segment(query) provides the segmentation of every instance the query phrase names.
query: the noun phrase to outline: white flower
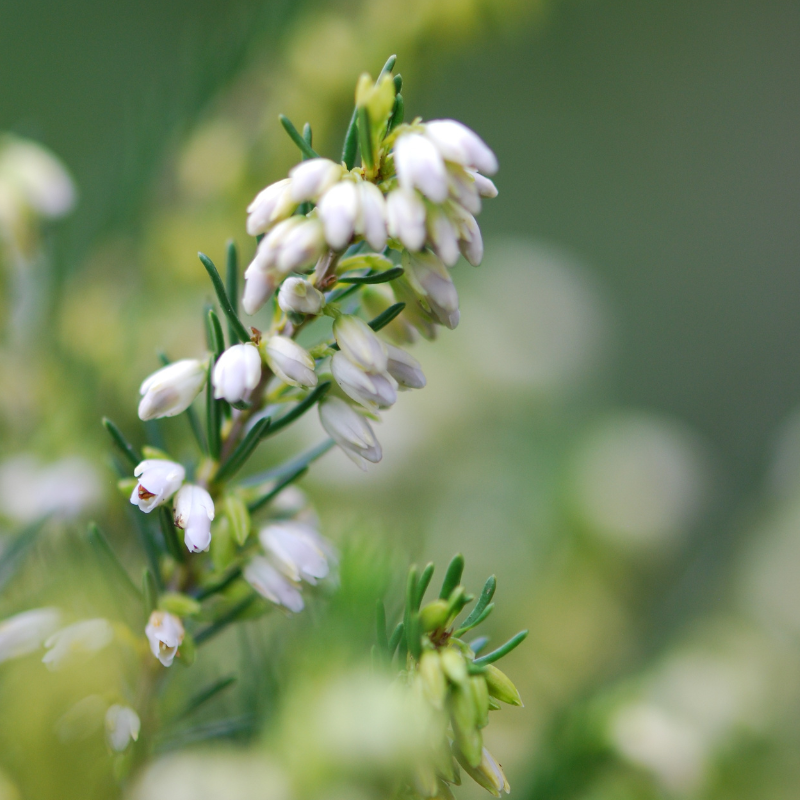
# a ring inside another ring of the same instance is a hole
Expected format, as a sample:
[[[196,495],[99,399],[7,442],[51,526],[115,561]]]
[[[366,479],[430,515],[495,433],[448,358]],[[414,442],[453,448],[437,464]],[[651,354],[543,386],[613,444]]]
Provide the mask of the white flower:
[[[138,741],[141,724],[139,717],[135,711],[128,706],[114,704],[108,708],[105,717],[105,724],[107,740],[111,749],[117,752],[123,752],[127,747],[130,741]]]
[[[300,277],[289,277],[282,284],[278,296],[278,305],[283,311],[304,314],[318,315],[325,304],[325,296],[307,280]]]
[[[353,363],[342,353],[338,352],[331,358],[331,370],[334,378],[345,393],[354,400],[369,410],[374,411],[381,408],[387,408],[396,402],[397,396],[397,382],[390,375],[381,373],[366,373]]]
[[[399,136],[394,146],[394,161],[397,175],[400,185],[407,190],[418,189],[433,202],[438,203],[444,202],[448,195],[448,184],[447,175],[442,157],[431,139],[415,132]]]
[[[325,578],[329,572],[329,566],[324,552],[319,545],[319,536],[312,527],[296,521],[285,521],[272,524],[261,530],[259,540],[264,550],[274,558],[283,573],[293,581],[298,582],[303,579],[314,586],[319,579]]]
[[[419,362],[406,352],[400,348],[387,344],[388,356],[387,371],[398,383],[401,387],[417,389],[425,388],[426,379]]]
[[[248,216],[246,228],[248,234],[254,236],[264,233],[274,224],[290,216],[295,210],[297,202],[292,199],[290,179],[284,179],[268,186],[260,192],[247,208]]]
[[[325,240],[333,250],[342,250],[352,239],[359,213],[359,193],[354,182],[349,180],[344,180],[336,184],[324,194],[317,207],[317,211],[324,227]]]
[[[367,470],[367,462],[376,463],[382,459],[382,449],[368,421],[345,401],[335,397],[329,397],[319,405],[319,417],[323,428],[353,462],[363,470]]]
[[[386,245],[387,238],[386,215],[386,203],[382,193],[372,182],[362,181],[357,184],[359,195],[360,207],[355,228],[356,232],[364,236],[369,245],[377,252],[381,252]]]
[[[151,614],[145,630],[145,634],[149,642],[152,654],[166,667],[170,667],[184,638],[185,632],[180,619],[171,613],[160,610],[154,610]]]
[[[448,119],[431,121],[424,124],[425,135],[435,146],[444,159],[461,165],[479,170],[488,175],[493,175],[498,169],[497,159],[491,150],[476,133],[458,121]]]
[[[21,657],[37,650],[59,625],[61,615],[58,609],[47,607],[23,612],[11,617],[0,622],[0,663],[12,659]]]
[[[315,364],[314,360],[304,348],[288,337],[276,335],[266,340],[263,346],[266,359],[270,367],[277,377],[287,384],[309,388],[317,385],[318,379],[314,371]]]
[[[387,351],[386,346],[378,337],[368,324],[359,318],[351,315],[342,315],[333,322],[333,334],[342,352],[355,364],[363,370],[369,372],[385,372],[387,364]]]
[[[325,244],[323,229],[318,219],[313,217],[293,216],[277,224],[262,240],[258,246],[254,257],[245,274],[246,279],[255,271],[267,272],[271,269],[275,269],[284,274],[312,266],[323,252]]]
[[[413,254],[405,252],[402,258],[402,263],[409,281],[415,290],[429,307],[431,312],[439,323],[451,329],[456,327],[459,320],[458,295],[453,282],[445,266],[435,254],[428,252]]]
[[[261,269],[253,262],[244,273],[245,285],[242,300],[242,305],[245,311],[249,315],[255,314],[271,296],[280,277],[271,271]]]
[[[481,196],[476,176],[479,174],[472,170],[468,170],[456,164],[448,163],[447,168],[448,181],[450,196],[457,202],[473,214],[479,214],[482,207]],[[482,178],[490,183],[489,179]]]
[[[468,170],[475,180],[475,184],[479,194],[481,197],[492,198],[496,198],[498,195],[498,191],[493,181],[490,179],[473,170]],[[468,208],[466,208],[474,214],[479,212]]]
[[[258,384],[261,377],[261,358],[257,347],[250,343],[234,345],[225,350],[215,364],[212,377],[214,388],[214,396],[218,399],[223,398],[230,403],[236,403],[246,399],[249,394]]]
[[[455,217],[454,222],[458,230],[459,238],[459,247],[463,255],[472,266],[479,266],[483,257],[483,243],[481,231],[473,215],[463,208],[454,205],[451,209]]]
[[[298,588],[283,575],[263,556],[255,556],[243,570],[243,575],[246,581],[260,594],[275,604],[284,606],[289,610],[296,613],[302,611],[304,607],[304,601]]]
[[[413,251],[420,250],[425,242],[426,234],[426,210],[424,204],[416,192],[406,190],[398,187],[387,195],[387,213],[388,229],[391,236],[400,240],[407,249]]]
[[[502,768],[493,757],[486,747],[482,747],[481,761],[479,765],[476,769],[480,773],[489,781],[494,788],[493,794],[498,797],[504,792],[507,794],[510,793],[510,787]]]
[[[325,158],[314,158],[300,163],[290,171],[292,199],[297,203],[305,201],[316,201],[332,186],[341,178],[344,171],[343,166]]]
[[[428,213],[426,223],[429,240],[434,250],[441,260],[448,266],[454,266],[460,256],[458,230],[451,220],[442,208],[437,207]]]
[[[53,634],[44,642],[44,646],[49,649],[42,659],[50,670],[56,670],[80,658],[94,653],[104,648],[112,641],[114,634],[111,624],[106,619],[99,618],[78,622],[64,628]]]
[[[215,508],[210,494],[204,488],[191,484],[185,484],[177,493],[174,503],[174,522],[177,528],[184,530],[184,541],[190,552],[199,552],[208,550],[211,540],[211,524],[215,515]]]
[[[187,409],[202,389],[207,377],[204,364],[197,359],[184,359],[166,366],[149,376],[141,385],[139,394],[143,395],[138,408],[138,414],[141,420],[150,420],[155,418],[173,416],[181,413]]]
[[[138,482],[131,495],[130,502],[138,506],[141,511],[148,513],[165,502],[179,489],[185,478],[185,470],[183,466],[175,462],[163,459],[146,459],[138,464],[134,471],[134,476],[138,478]]]

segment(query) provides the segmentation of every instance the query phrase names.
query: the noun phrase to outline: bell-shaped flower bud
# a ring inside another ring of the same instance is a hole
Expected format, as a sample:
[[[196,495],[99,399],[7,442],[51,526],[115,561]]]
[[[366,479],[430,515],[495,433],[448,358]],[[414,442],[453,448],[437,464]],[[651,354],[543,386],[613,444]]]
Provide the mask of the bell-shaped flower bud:
[[[383,74],[377,82],[373,82],[369,74],[363,72],[357,83],[355,97],[357,106],[367,108],[372,126],[377,129],[383,128],[389,115],[393,109],[396,92],[392,74]]]
[[[264,556],[255,556],[245,567],[243,571],[243,577],[257,592],[274,604],[282,606],[295,613],[302,611],[304,607],[304,603],[300,589],[282,574]]]
[[[144,460],[138,464],[134,471],[134,476],[139,480],[130,497],[130,503],[138,506],[143,513],[149,513],[155,508],[167,502],[178,490],[185,479],[185,470],[182,465],[169,460],[156,458]]]
[[[190,552],[199,552],[208,550],[211,542],[211,524],[215,515],[214,503],[209,493],[201,487],[191,484],[185,484],[177,493],[174,503],[174,522],[176,527],[184,531],[184,541]]]
[[[436,207],[427,215],[426,224],[429,242],[437,255],[447,266],[454,266],[460,256],[458,231],[455,225],[441,207]]]
[[[334,378],[344,393],[361,405],[371,411],[389,407],[395,403],[397,398],[397,382],[389,374],[364,372],[342,353],[338,352],[331,358],[331,370]]]
[[[183,641],[185,633],[181,620],[176,616],[166,611],[160,610],[154,610],[151,614],[145,632],[153,655],[166,667],[171,666],[179,648]]]
[[[482,787],[496,797],[500,797],[501,793],[510,793],[510,787],[501,766],[495,760],[487,748],[481,747],[480,759],[476,765],[471,764],[464,754],[456,753],[457,756],[462,755],[459,761],[469,775]]]
[[[297,204],[306,201],[316,201],[342,177],[344,170],[343,166],[325,158],[313,158],[296,165],[289,173],[291,180],[291,197]]]
[[[498,196],[498,192],[497,188],[492,180],[482,175],[478,171],[470,170],[475,182],[476,187],[480,196],[488,198],[495,198]],[[477,214],[479,212],[465,206],[467,204],[461,204],[473,214]]]
[[[352,461],[361,469],[367,471],[367,462],[378,463],[382,457],[382,449],[368,421],[344,400],[336,397],[328,397],[319,406],[319,417],[323,428]]]
[[[325,193],[318,204],[317,211],[322,222],[326,241],[333,250],[342,250],[352,239],[360,210],[359,193],[354,182],[350,180],[342,180]]]
[[[377,252],[381,252],[384,248],[387,240],[386,203],[382,193],[372,182],[362,181],[357,184],[360,206],[355,228],[356,232],[364,236],[369,245]]]
[[[457,164],[447,163],[448,182],[450,197],[473,214],[479,214],[482,208],[481,196],[476,179],[477,172],[466,169]]]
[[[405,302],[405,307],[398,318],[402,318],[427,340],[432,341],[437,337],[437,326],[436,321],[432,315],[422,304],[417,293],[405,275],[392,282],[392,292],[397,302]]]
[[[447,683],[437,651],[425,650],[422,654],[419,663],[419,672],[425,696],[434,708],[438,710],[443,710],[447,691]]]
[[[387,366],[388,373],[396,380],[400,387],[408,389],[420,389],[425,387],[426,379],[418,361],[402,349],[391,345],[386,345],[388,353]]]
[[[442,261],[434,254],[427,251],[415,254],[403,253],[402,263],[409,281],[422,300],[429,308],[436,321],[452,330],[457,326],[459,319],[458,295],[451,277]]]
[[[246,399],[260,381],[262,364],[260,355],[256,346],[250,343],[234,345],[225,350],[217,361],[214,367],[212,377],[214,388],[214,398],[219,399],[223,398],[230,403],[237,403]]]
[[[282,283],[278,296],[278,305],[283,311],[301,314],[319,315],[325,304],[325,296],[307,280],[300,277],[289,277]]]
[[[483,258],[484,249],[481,231],[473,215],[463,208],[453,204],[451,208],[453,216],[453,221],[458,231],[459,239],[459,247],[463,255],[472,266],[479,266]]]
[[[390,192],[386,198],[388,230],[391,236],[400,240],[409,251],[417,251],[421,249],[426,239],[426,212],[425,205],[416,193],[400,187]]]
[[[48,637],[53,633],[60,623],[61,614],[58,609],[48,607],[25,611],[0,622],[0,662],[24,656],[37,650]]]
[[[124,752],[131,741],[137,741],[139,736],[141,724],[138,714],[131,707],[114,704],[108,708],[105,717],[106,738],[111,749],[117,752]]]
[[[245,272],[245,285],[242,300],[242,305],[245,311],[249,315],[255,314],[271,296],[281,276],[270,270],[263,270],[251,264]]]
[[[293,581],[298,582],[302,579],[314,586],[319,579],[325,578],[329,572],[329,566],[324,552],[319,546],[318,535],[314,529],[302,523],[293,521],[276,522],[260,531],[259,540],[263,548],[274,560],[285,575]]]
[[[448,179],[443,159],[433,142],[419,133],[409,133],[400,136],[395,143],[393,150],[395,167],[400,185],[407,190],[418,189],[434,203],[442,203],[448,197]]]
[[[444,159],[461,165],[479,170],[488,175],[494,175],[498,168],[498,163],[495,155],[477,134],[460,122],[450,119],[436,120],[425,123],[425,135],[436,147],[438,151]]]
[[[107,646],[113,640],[114,632],[108,620],[100,618],[78,622],[64,628],[51,635],[43,644],[48,650],[41,661],[51,670],[56,670],[72,662],[95,653]]]
[[[495,698],[510,705],[519,706],[523,705],[519,692],[511,680],[500,670],[491,664],[486,666],[486,670],[483,676],[485,679],[488,689],[490,695]]]
[[[385,343],[381,341],[369,325],[359,318],[351,315],[341,315],[333,322],[333,334],[342,352],[355,364],[365,371],[370,372],[385,372],[387,365],[387,349]]]
[[[268,364],[276,376],[285,383],[295,386],[309,388],[315,387],[319,381],[314,371],[315,365],[314,360],[304,348],[288,337],[275,335],[263,342],[263,351]]]
[[[207,377],[205,365],[201,361],[194,359],[185,359],[173,363],[152,374],[141,384],[140,391],[142,397],[138,409],[139,418],[146,421],[156,418],[174,416],[183,412],[188,408],[204,386]]]
[[[290,230],[282,239],[276,261],[276,265],[279,271],[285,274],[294,271],[300,271],[314,265],[325,250],[325,242],[322,225],[316,218],[300,218],[305,220]]]
[[[292,215],[299,201],[293,200],[291,189],[292,180],[284,179],[268,186],[260,192],[247,208],[248,216],[246,226],[247,233],[253,237],[267,232],[274,224]]]

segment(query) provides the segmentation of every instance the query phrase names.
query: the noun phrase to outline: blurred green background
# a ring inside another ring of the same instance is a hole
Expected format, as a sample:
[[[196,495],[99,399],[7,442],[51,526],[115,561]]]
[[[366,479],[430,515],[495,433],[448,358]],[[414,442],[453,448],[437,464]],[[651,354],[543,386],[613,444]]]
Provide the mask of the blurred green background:
[[[489,745],[502,754],[516,796],[535,798],[795,798],[800,787],[798,704],[800,653],[800,417],[798,252],[800,73],[796,68],[800,6],[791,2],[613,2],[609,0],[495,0],[304,2],[53,2],[5,2],[0,10],[0,128],[41,142],[58,154],[74,176],[81,198],[72,216],[43,232],[25,317],[16,324],[5,301],[0,365],[0,513],[9,536],[34,515],[37,499],[20,499],[20,474],[70,456],[97,469],[76,519],[98,514],[133,555],[98,419],[107,413],[143,442],[135,417],[136,388],[157,365],[156,347],[182,357],[202,352],[201,304],[210,293],[196,250],[218,257],[232,235],[249,258],[253,247],[244,234],[244,208],[258,189],[284,175],[296,156],[276,121],[279,111],[314,126],[316,147],[336,158],[360,71],[377,72],[388,54],[396,51],[410,115],[458,118],[480,133],[500,157],[499,196],[480,217],[488,254],[479,271],[461,264],[454,275],[461,297],[462,325],[415,351],[429,378],[425,391],[404,396],[378,430],[386,458],[365,477],[333,453],[303,482],[321,515],[324,533],[339,541],[364,530],[408,560],[444,562],[457,549],[467,556],[467,581],[498,574],[501,602],[490,626],[498,640],[524,626],[532,635],[505,666],[526,700],[526,709],[502,712]],[[4,588],[2,618],[42,598],[35,571]],[[265,465],[322,436],[315,418],[260,457]],[[23,797],[55,797],[17,755],[6,764]],[[161,426],[175,450],[189,445],[179,420]],[[45,549],[35,555],[45,567],[55,556]]]

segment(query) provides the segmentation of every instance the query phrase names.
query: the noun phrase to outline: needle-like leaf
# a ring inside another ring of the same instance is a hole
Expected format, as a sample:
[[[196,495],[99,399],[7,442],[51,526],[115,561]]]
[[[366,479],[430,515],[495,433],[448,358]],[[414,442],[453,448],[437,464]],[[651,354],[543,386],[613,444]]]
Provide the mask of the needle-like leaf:
[[[4,550],[0,559],[0,591],[11,580],[25,560],[27,556],[33,548],[45,524],[47,516],[35,521],[22,530]]]
[[[279,479],[294,473],[303,467],[307,467],[314,461],[326,453],[334,446],[335,442],[329,438],[305,452],[281,465],[249,477],[241,481],[240,485],[245,487],[252,486],[258,486],[268,481]]]
[[[238,269],[238,254],[235,242],[230,239],[227,244],[226,275],[226,293],[234,313],[238,317],[238,284],[239,280]],[[228,340],[230,346],[234,344],[240,340],[237,331],[228,318]]]
[[[478,625],[481,620],[486,618],[482,614],[490,602],[496,589],[496,578],[493,574],[486,581],[477,603],[470,614],[464,621],[460,627],[458,635]]]
[[[357,108],[355,108],[351,117],[344,140],[342,159],[348,171],[353,169],[355,162],[358,144]]]
[[[223,630],[249,608],[256,599],[256,595],[253,593],[246,597],[218,619],[196,634],[194,638],[197,646],[208,640]]]
[[[405,302],[400,302],[391,306],[368,323],[371,328],[377,332],[387,325],[401,313],[405,307]]]
[[[114,552],[104,534],[94,522],[90,522],[88,528],[88,539],[91,546],[102,566],[110,568],[116,577],[116,581],[127,587],[137,598],[142,599],[142,594],[133,582],[127,571]]]
[[[174,721],[181,720],[195,712],[196,710],[230,686],[237,682],[237,675],[228,675],[212,683],[201,690],[197,693],[189,700],[184,708],[175,716]]]
[[[280,113],[279,119],[286,132],[298,147],[306,158],[315,158],[319,157],[297,130],[291,121],[284,115]]]
[[[451,561],[448,567],[442,586],[439,597],[442,599],[447,600],[452,592],[460,582],[464,567],[464,558],[462,554],[456,554]]]
[[[244,464],[250,456],[271,425],[271,420],[268,416],[257,421],[250,429],[245,437],[228,459],[222,464],[215,477],[215,482],[221,482],[230,479]]]
[[[402,267],[396,267],[384,271],[362,275],[351,275],[347,273],[337,278],[338,283],[361,284],[374,284],[385,283],[397,279],[405,273]]]
[[[330,388],[332,382],[326,381],[320,384],[301,401],[294,406],[291,410],[273,422],[269,431],[270,436],[293,422],[311,408],[315,403],[323,398]]]
[[[216,267],[209,257],[201,252],[198,256],[210,277],[219,301],[220,305],[237,337],[241,342],[245,343],[250,341],[250,336],[245,327],[241,322],[228,296],[218,271]]]
[[[479,666],[483,665],[490,664],[502,658],[514,649],[526,638],[528,631],[524,630],[517,634],[500,647],[484,656],[475,659],[474,663]]]
[[[421,574],[417,588],[416,607],[418,610],[420,606],[433,575],[435,567],[433,562],[429,562],[426,566]]]
[[[251,514],[259,510],[273,500],[281,491],[308,471],[308,466],[304,465],[279,481],[272,489],[262,496],[248,505],[248,509]]]
[[[165,506],[161,506],[159,510],[159,521],[167,550],[174,559],[179,562],[185,561],[185,554],[182,544],[179,539],[178,533],[175,527],[171,510]]]
[[[141,456],[125,438],[117,426],[108,418],[104,416],[102,423],[105,428],[120,451],[134,467],[139,464],[142,459]]]

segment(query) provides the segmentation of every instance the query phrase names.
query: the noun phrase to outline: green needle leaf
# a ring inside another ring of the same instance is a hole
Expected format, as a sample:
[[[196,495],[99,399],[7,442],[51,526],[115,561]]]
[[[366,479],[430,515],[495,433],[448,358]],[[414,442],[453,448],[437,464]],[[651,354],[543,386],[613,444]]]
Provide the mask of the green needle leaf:
[[[361,284],[374,284],[385,283],[397,279],[405,273],[402,267],[397,267],[391,269],[362,276],[352,276],[346,273],[337,279],[338,283]]]
[[[468,625],[464,624],[455,632],[455,636],[459,637],[468,631],[480,625],[492,612],[494,608],[494,603],[489,603],[473,621]],[[472,613],[469,617],[472,618]]]
[[[225,350],[225,343],[221,324],[217,315],[213,309],[209,309],[207,313],[207,318],[214,352],[216,361]]]
[[[25,559],[34,546],[47,520],[47,516],[35,521],[22,530],[4,549],[0,561],[0,591],[13,578],[19,568],[23,564]]]
[[[235,332],[237,337],[241,342],[245,343],[250,341],[250,336],[246,329],[239,319],[237,314],[229,299],[222,281],[216,267],[209,257],[201,252],[198,255],[210,277],[222,309],[228,319],[230,326]]]
[[[150,614],[157,608],[158,602],[158,591],[154,576],[149,567],[144,567],[142,577],[142,591],[144,602],[145,617],[149,618]]]
[[[160,753],[182,748],[194,743],[215,739],[232,737],[238,734],[252,731],[255,723],[255,718],[253,714],[246,714],[229,719],[208,723],[184,730],[172,736],[161,738],[155,743],[154,752]]]
[[[463,633],[479,624],[479,620],[486,619],[482,615],[485,609],[491,600],[496,590],[496,578],[493,574],[487,580],[484,586],[479,599],[476,605],[470,614],[463,622],[459,630]]]
[[[208,640],[223,630],[230,624],[236,620],[256,599],[256,595],[253,593],[246,597],[218,619],[196,634],[194,638],[197,646]]]
[[[307,141],[303,138],[289,119],[284,114],[279,114],[279,120],[289,136],[302,152],[305,158],[316,158],[320,156],[313,150]]]
[[[393,79],[395,87],[396,94],[400,93],[402,89],[403,81],[401,74],[398,73]]]
[[[456,554],[451,561],[448,567],[440,593],[439,598],[446,600],[450,597],[450,595],[460,582],[464,567],[464,558],[462,554]]]
[[[222,591],[240,577],[242,573],[240,568],[236,567],[231,572],[212,584],[200,588],[194,594],[195,599],[201,601],[212,595]]]
[[[374,168],[374,156],[372,148],[371,129],[368,109],[362,106],[358,108],[357,112],[358,118],[358,132],[362,163],[369,172]]]
[[[394,105],[389,123],[387,127],[387,135],[390,133],[404,121],[404,100],[402,95],[398,93],[395,98]]]
[[[219,483],[232,477],[245,463],[271,425],[270,417],[265,417],[254,424],[245,437],[228,459],[220,468],[215,477],[215,482]]]
[[[429,562],[424,569],[420,577],[417,588],[416,603],[415,603],[417,611],[420,606],[433,575],[435,567],[433,562]]]
[[[401,313],[405,307],[404,301],[391,306],[368,323],[371,328],[377,332],[387,325]]]
[[[270,436],[293,422],[307,411],[319,400],[327,393],[331,385],[331,381],[325,381],[317,386],[307,397],[298,403],[288,412],[276,420],[272,425],[269,431]]]
[[[200,691],[191,698],[183,709],[173,720],[176,721],[183,719],[193,713],[199,708],[228,687],[237,682],[237,675],[228,675],[212,683]]]
[[[176,529],[174,523],[171,511],[166,506],[162,506],[159,510],[159,521],[167,550],[174,559],[180,563],[185,561],[185,554]]]
[[[376,628],[377,646],[384,658],[388,657],[389,647],[389,643],[387,634],[385,605],[382,600],[378,600],[376,604]]]
[[[308,466],[304,465],[287,476],[278,482],[275,487],[264,495],[248,505],[248,509],[251,514],[259,510],[266,505],[272,500],[286,487],[305,474],[308,470]]]
[[[101,422],[112,438],[114,442],[120,451],[130,462],[134,467],[138,465],[142,459],[139,453],[127,441],[117,426],[108,418],[104,417]]]
[[[116,576],[120,583],[128,588],[136,597],[141,599],[142,595],[140,591],[133,582],[128,573],[112,549],[107,539],[94,522],[90,522],[88,528],[88,539],[101,564],[110,568]]]
[[[399,622],[395,628],[388,642],[388,654],[390,659],[392,658],[403,636],[404,628],[403,622]]]
[[[354,168],[358,142],[357,107],[353,112],[345,137],[342,155],[342,159],[348,171]]]
[[[477,638],[473,641],[469,643],[469,645],[475,655],[478,655],[485,647],[488,643],[489,639],[487,636],[483,636]]]
[[[209,455],[214,459],[218,461],[220,455],[221,441],[220,437],[221,421],[220,404],[214,397],[214,391],[212,383],[213,366],[213,358],[209,361],[208,370],[208,375],[206,383],[206,421],[208,448]]]
[[[416,565],[412,565],[408,572],[404,619],[403,621],[405,633],[406,647],[408,651],[413,653],[415,649],[411,640],[415,633],[418,635],[418,626],[412,626],[412,616],[416,614],[416,610],[415,606],[416,602],[418,581]]]
[[[227,244],[226,285],[226,293],[234,313],[238,318],[238,254],[235,242],[230,239]],[[239,340],[238,333],[228,318],[228,340],[231,345]]]
[[[329,438],[305,452],[281,465],[249,477],[241,481],[241,486],[258,486],[268,481],[282,478],[293,473],[303,467],[307,467],[314,461],[326,453],[334,446],[335,442]]]
[[[310,123],[306,122],[304,126],[303,133],[303,138],[306,143],[310,148],[312,145],[312,131]]]
[[[397,55],[393,54],[388,58],[380,72],[376,83],[379,82],[383,75],[391,73],[394,68],[397,59]]]
[[[525,639],[528,634],[528,630],[523,630],[500,647],[484,656],[476,659],[473,663],[479,666],[483,665],[490,664],[500,659],[509,653],[514,649]]]

